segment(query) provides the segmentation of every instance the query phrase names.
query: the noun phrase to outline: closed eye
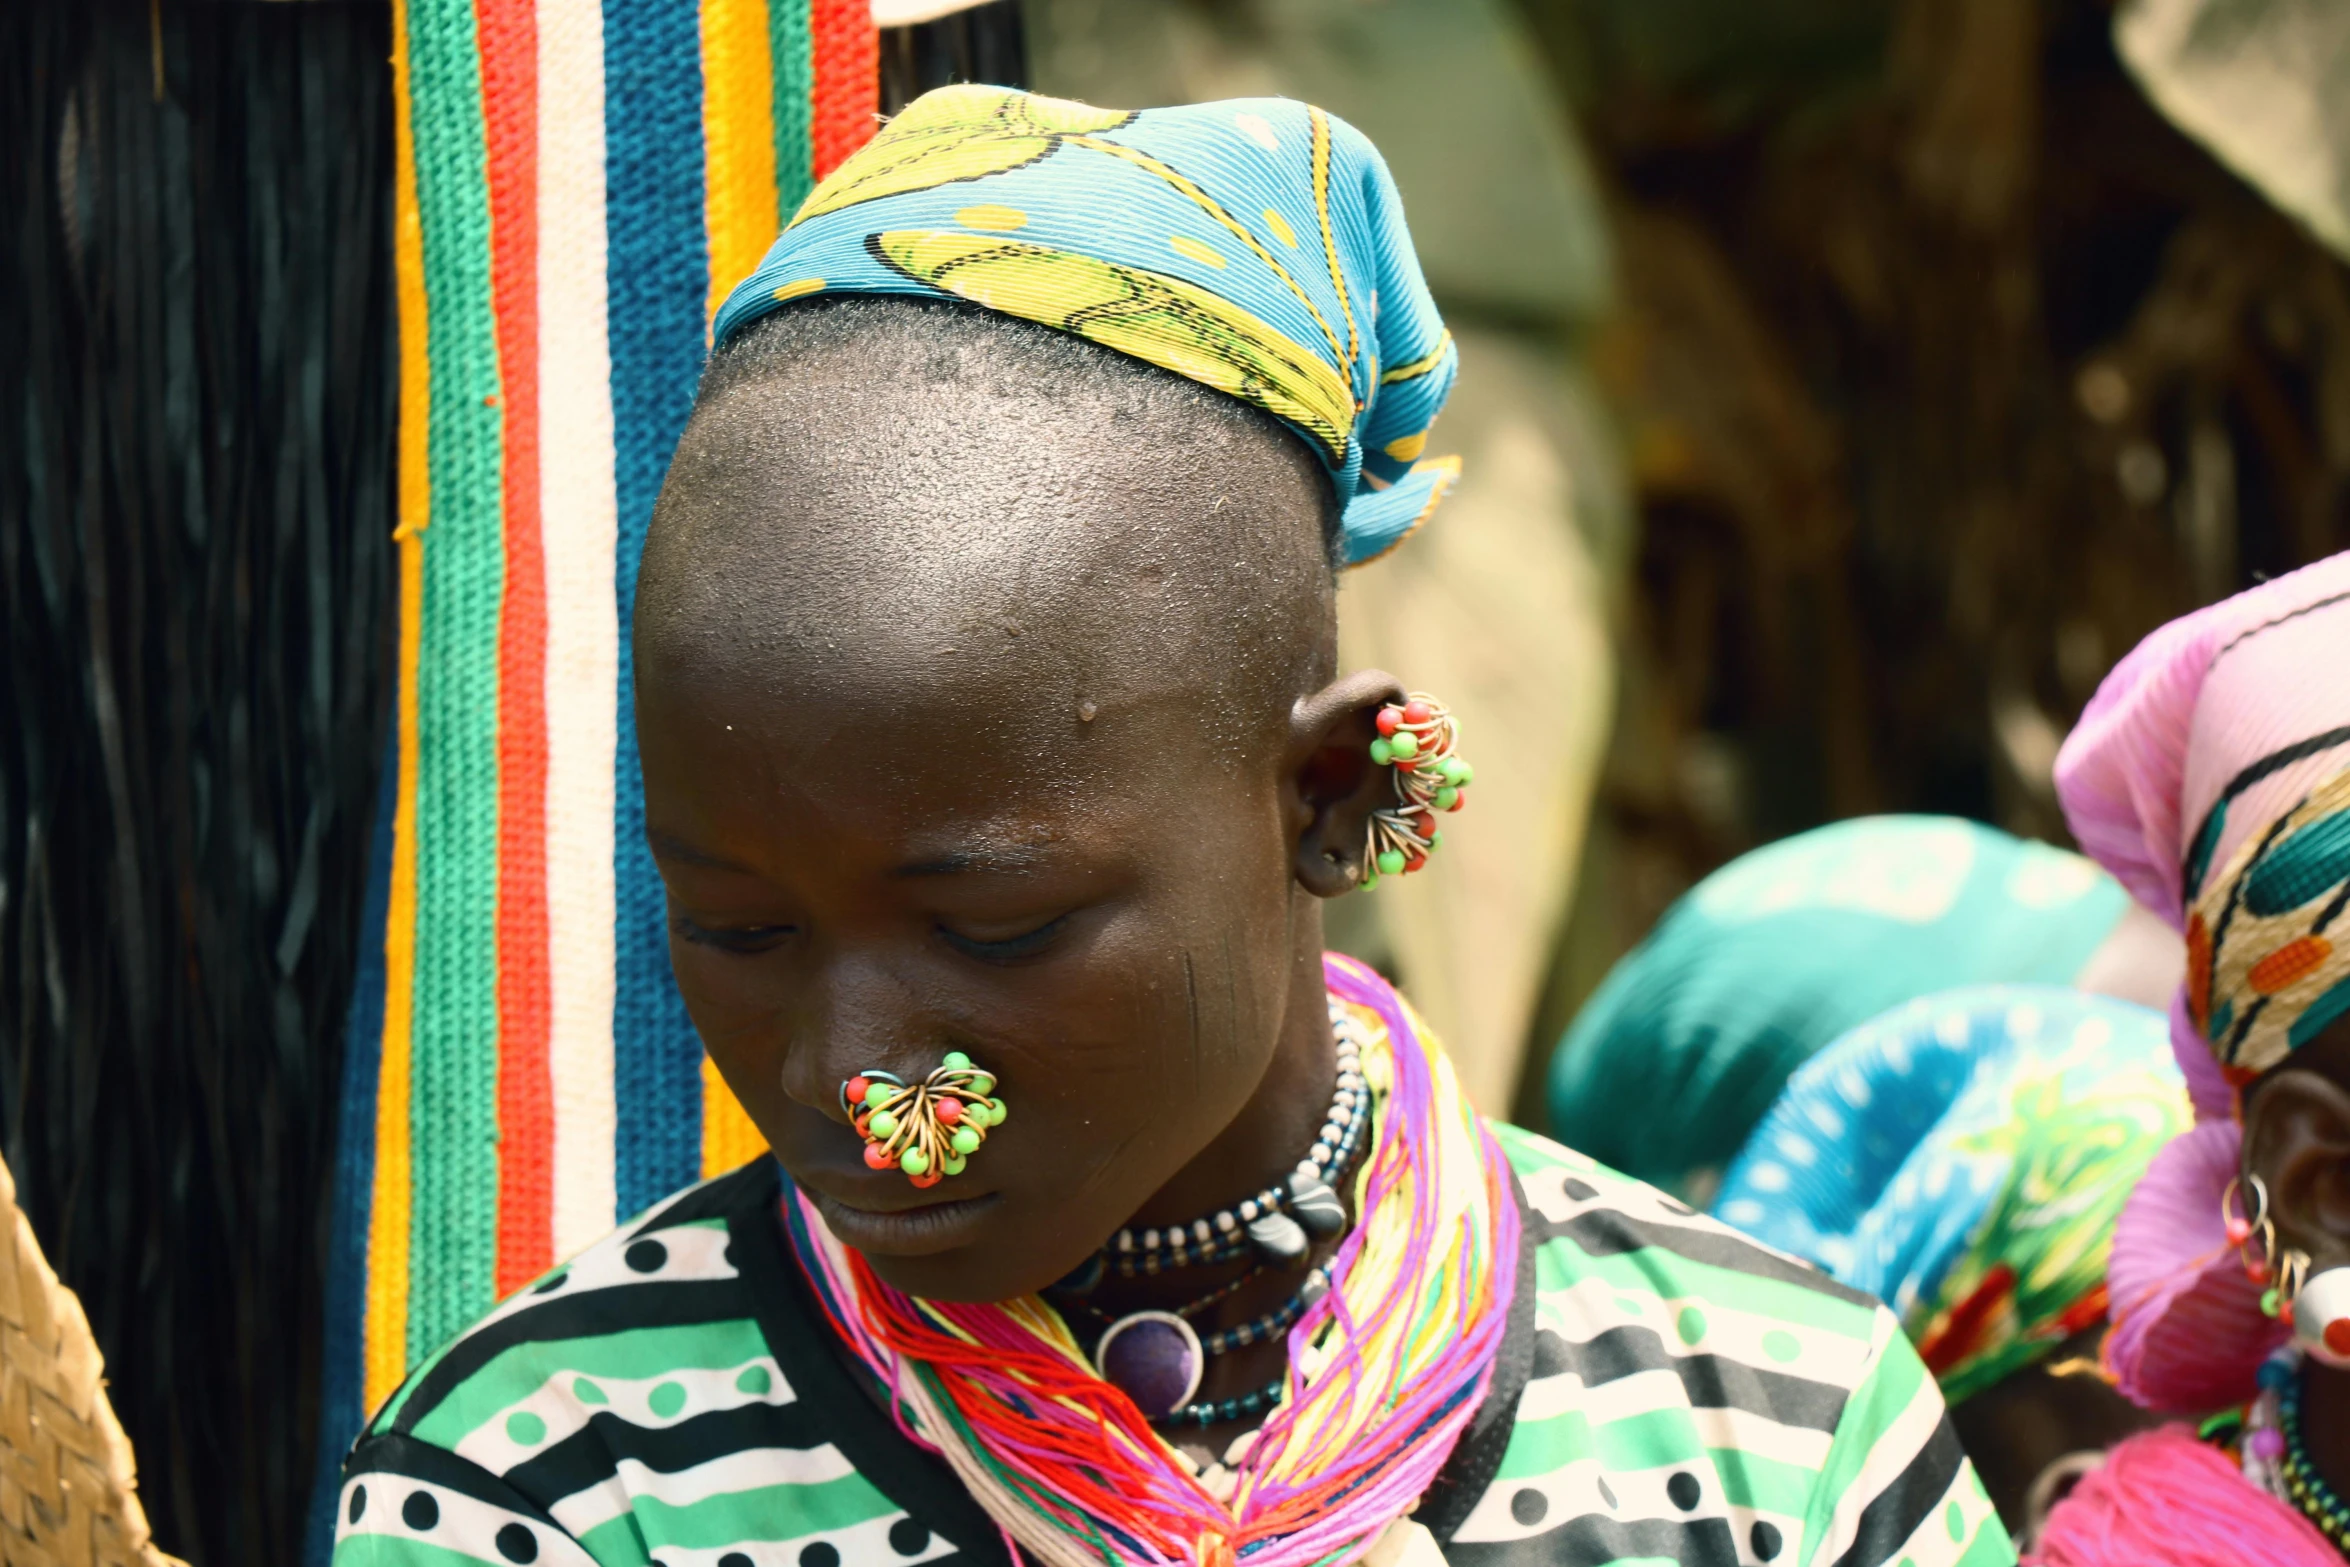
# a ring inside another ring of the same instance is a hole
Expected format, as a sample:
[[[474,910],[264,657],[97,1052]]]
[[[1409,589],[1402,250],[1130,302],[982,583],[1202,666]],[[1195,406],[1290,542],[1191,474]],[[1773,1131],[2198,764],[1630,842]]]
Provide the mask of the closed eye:
[[[1065,913],[1027,932],[1003,939],[985,940],[974,938],[942,925],[938,927],[940,936],[955,950],[979,960],[999,963],[1015,961],[1032,956],[1048,948],[1068,924],[1071,916]]]
[[[673,923],[674,932],[684,941],[736,955],[750,955],[768,950],[797,933],[797,927],[787,924],[714,927],[705,926],[685,915],[677,915]]]

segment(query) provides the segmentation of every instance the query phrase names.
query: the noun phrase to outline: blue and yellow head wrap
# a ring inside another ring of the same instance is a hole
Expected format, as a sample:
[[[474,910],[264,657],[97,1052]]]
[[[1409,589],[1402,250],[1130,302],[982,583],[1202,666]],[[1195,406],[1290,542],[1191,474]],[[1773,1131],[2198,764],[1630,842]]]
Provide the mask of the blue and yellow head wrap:
[[[1343,557],[1352,566],[1386,553],[1427,517],[1459,472],[1456,459],[1420,460],[1430,427],[1454,379],[1458,357],[1423,280],[1392,180],[1376,149],[1355,129],[1316,108],[1283,99],[1249,99],[1140,111],[1109,110],[987,86],[952,86],[923,95],[815,189],[755,272],[734,289],[715,319],[717,343],[792,300],[820,294],[895,293],[954,298],[1076,334],[1234,396],[1276,415],[1305,438],[1329,470],[1343,510]]]
[[[1990,1386],[2106,1317],[2106,1268],[2121,1207],[2156,1153],[2191,1121],[2164,1014],[2121,1001],[2055,987],[2003,984],[1956,990],[1920,999],[1850,1031],[1799,1069],[1724,1178],[1715,1216],[1888,1302],[1952,1403]]]

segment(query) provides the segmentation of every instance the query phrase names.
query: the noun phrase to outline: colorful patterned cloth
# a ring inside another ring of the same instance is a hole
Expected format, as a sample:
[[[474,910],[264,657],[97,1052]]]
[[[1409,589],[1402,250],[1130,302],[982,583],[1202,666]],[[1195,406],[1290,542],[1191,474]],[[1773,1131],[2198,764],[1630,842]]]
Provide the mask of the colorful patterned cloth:
[[[2080,856],[1953,817],[1884,816],[1837,823],[1756,850],[1714,873],[1674,904],[1640,947],[1619,962],[1564,1035],[1549,1069],[1550,1131],[1563,1141],[1631,1174],[1692,1195],[1691,1174],[1725,1167],[1801,1063],[1841,1034],[1912,998],[1959,986],[2001,982],[2069,984],[2112,929],[2129,901],[2121,886]],[[1649,1091],[1626,1094],[1626,1073],[1637,1072]]]
[[[2221,1233],[2220,1200],[2242,1161],[2236,1092],[2350,1009],[2350,942],[2342,941],[2341,914],[2350,900],[2350,680],[2350,555],[2342,553],[2160,627],[2108,675],[2060,754],[2055,778],[2074,836],[2151,910],[2187,934],[2187,979],[2171,1018],[2172,1042],[2201,1123],[2156,1159],[2118,1227],[2109,1279],[2116,1324],[2105,1350],[2121,1391],[2150,1407],[2197,1413],[2250,1398],[2259,1363],[2284,1330],[2258,1312],[2258,1297]]]
[[[1230,394],[1276,415],[1305,438],[1330,472],[1344,508],[1345,558],[1354,565],[1389,551],[1429,514],[1458,473],[1455,461],[1418,461],[1456,372],[1457,354],[1425,287],[1393,183],[1376,149],[1346,123],[1290,100],[1254,99],[1125,112],[980,86],[957,86],[920,97],[812,194],[760,265],[727,299],[714,328],[721,342],[789,301],[817,294],[894,293],[957,298],[1079,335]]]
[[[950,1470],[908,1439],[843,1356],[780,1222],[789,1193],[772,1161],[760,1160],[664,1202],[504,1304],[418,1369],[354,1449],[338,1498],[335,1567],[908,1567],[1007,1567],[1002,1535]],[[1476,1421],[1419,1512],[1453,1567],[1896,1567],[2012,1567],[2014,1552],[1951,1427],[1939,1392],[1885,1307],[1540,1137],[1493,1127],[1526,1201],[1515,1302],[1496,1375],[1515,1423]]]
[[[1767,1243],[1817,1263],[1840,1281],[1888,1301],[1953,1403],[2000,1380],[2105,1315],[2105,1270],[2114,1225],[2127,1195],[2160,1148],[2191,1122],[2162,1014],[2121,1001],[2045,986],[1986,986],[1922,998],[1844,1035],[1801,1069],[1725,1178],[1716,1215]]]

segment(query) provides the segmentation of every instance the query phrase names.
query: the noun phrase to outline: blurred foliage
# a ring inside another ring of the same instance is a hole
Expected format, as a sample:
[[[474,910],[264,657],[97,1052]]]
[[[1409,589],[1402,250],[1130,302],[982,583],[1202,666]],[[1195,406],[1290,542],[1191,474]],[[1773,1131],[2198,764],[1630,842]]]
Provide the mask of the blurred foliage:
[[[2163,619],[2350,544],[2350,270],[2158,112],[2116,58],[2108,8],[2091,0],[1516,0],[1546,52],[1606,186],[1622,284],[1597,360],[1629,446],[1641,534],[1623,619],[1623,700],[1576,907],[1536,1038],[1545,1046],[1609,963],[1692,881],[1745,848],[1832,818],[1883,810],[1951,811],[2062,841],[2049,770],[2060,739],[2111,662]]]
[[[0,571],[6,722],[0,724],[0,1142],[47,1256],[88,1308],[160,1545],[199,1564],[292,1562],[311,1478],[325,1208],[340,1049],[385,714],[394,418],[388,8],[380,5],[173,5],[98,0],[0,11]]]

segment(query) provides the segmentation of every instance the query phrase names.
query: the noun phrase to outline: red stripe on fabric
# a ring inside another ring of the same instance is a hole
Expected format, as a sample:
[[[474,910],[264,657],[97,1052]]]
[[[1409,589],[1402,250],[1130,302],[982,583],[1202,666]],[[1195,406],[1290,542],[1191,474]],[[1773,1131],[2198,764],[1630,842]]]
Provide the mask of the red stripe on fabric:
[[[492,238],[492,284],[502,385],[505,565],[498,652],[498,850],[497,961],[499,1171],[496,1288],[502,1298],[552,1265],[553,1108],[550,1062],[551,995],[545,831],[548,752],[545,682],[547,615],[540,495],[537,273],[537,45],[534,0],[477,0]]]
[[[814,82],[810,117],[813,176],[821,180],[875,134],[879,102],[878,34],[872,22],[870,0],[808,0]]]

